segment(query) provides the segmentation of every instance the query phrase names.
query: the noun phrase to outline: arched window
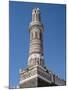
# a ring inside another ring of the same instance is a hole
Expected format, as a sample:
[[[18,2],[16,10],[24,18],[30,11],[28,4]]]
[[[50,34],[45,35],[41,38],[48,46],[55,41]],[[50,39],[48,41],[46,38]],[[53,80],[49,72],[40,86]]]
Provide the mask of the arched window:
[[[35,37],[37,40],[37,32],[35,32]]]
[[[38,39],[40,39],[40,32],[38,32]]]

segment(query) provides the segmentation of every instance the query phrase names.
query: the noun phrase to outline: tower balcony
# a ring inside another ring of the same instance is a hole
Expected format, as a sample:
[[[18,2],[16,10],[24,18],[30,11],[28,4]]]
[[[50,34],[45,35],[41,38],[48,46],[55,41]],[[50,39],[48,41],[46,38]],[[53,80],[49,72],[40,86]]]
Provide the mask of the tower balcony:
[[[32,21],[29,25],[29,30],[33,29],[34,26],[36,26],[40,28],[41,28],[42,32],[43,30],[43,24],[41,22],[37,21]]]

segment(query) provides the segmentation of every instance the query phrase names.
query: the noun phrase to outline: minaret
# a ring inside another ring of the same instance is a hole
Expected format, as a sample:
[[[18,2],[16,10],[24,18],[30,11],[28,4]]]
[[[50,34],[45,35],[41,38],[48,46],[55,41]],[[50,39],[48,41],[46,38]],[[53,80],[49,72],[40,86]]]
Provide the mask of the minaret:
[[[43,26],[41,22],[40,14],[40,10],[38,7],[37,9],[33,9],[32,14],[32,20],[30,24],[29,25],[30,39],[30,43],[29,52],[28,65],[30,67],[31,67],[38,64],[39,65],[44,66],[44,62],[43,51],[43,34],[42,36],[43,32]]]
[[[29,51],[28,64],[27,68],[22,70],[21,68],[20,71],[20,78],[19,87],[21,88],[25,88],[38,87],[53,86],[61,86],[65,85],[65,81],[60,79],[59,77],[54,74],[49,70],[48,70],[46,66],[45,68],[44,61],[43,46],[43,33],[44,29],[42,23],[41,24],[40,10],[39,8],[35,8],[34,10],[33,8],[32,15],[32,20],[30,24],[29,25],[30,39]]]

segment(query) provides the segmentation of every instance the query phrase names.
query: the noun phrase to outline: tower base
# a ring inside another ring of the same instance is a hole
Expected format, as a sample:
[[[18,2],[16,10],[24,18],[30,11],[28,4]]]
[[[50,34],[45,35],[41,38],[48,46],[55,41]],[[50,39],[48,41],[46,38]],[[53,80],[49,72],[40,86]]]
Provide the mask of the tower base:
[[[53,86],[62,86],[66,84],[64,80],[62,80],[55,75],[53,73],[46,69],[40,66],[36,65],[36,66],[29,68],[20,72],[20,74],[21,78],[19,87],[22,88],[26,88],[39,87]]]
[[[28,81],[22,84],[20,84],[20,88],[28,88],[39,87],[52,86],[58,86],[54,84],[49,84],[49,83],[39,78],[35,78],[33,79]]]

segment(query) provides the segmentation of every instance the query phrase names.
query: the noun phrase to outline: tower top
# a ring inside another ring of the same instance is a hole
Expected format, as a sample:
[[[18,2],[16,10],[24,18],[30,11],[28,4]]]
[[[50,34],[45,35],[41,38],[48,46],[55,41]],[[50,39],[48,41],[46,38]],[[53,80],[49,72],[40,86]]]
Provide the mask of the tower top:
[[[40,21],[40,9],[38,8],[34,8],[32,11],[32,20],[33,22]]]
[[[34,8],[32,12],[32,14],[35,14],[40,13],[40,9],[38,8]]]
[[[43,31],[43,24],[41,22],[41,18],[40,14],[41,16],[40,9],[38,8],[34,8],[32,11],[32,19],[29,25],[29,32],[33,26],[38,26],[42,28],[41,30]]]

